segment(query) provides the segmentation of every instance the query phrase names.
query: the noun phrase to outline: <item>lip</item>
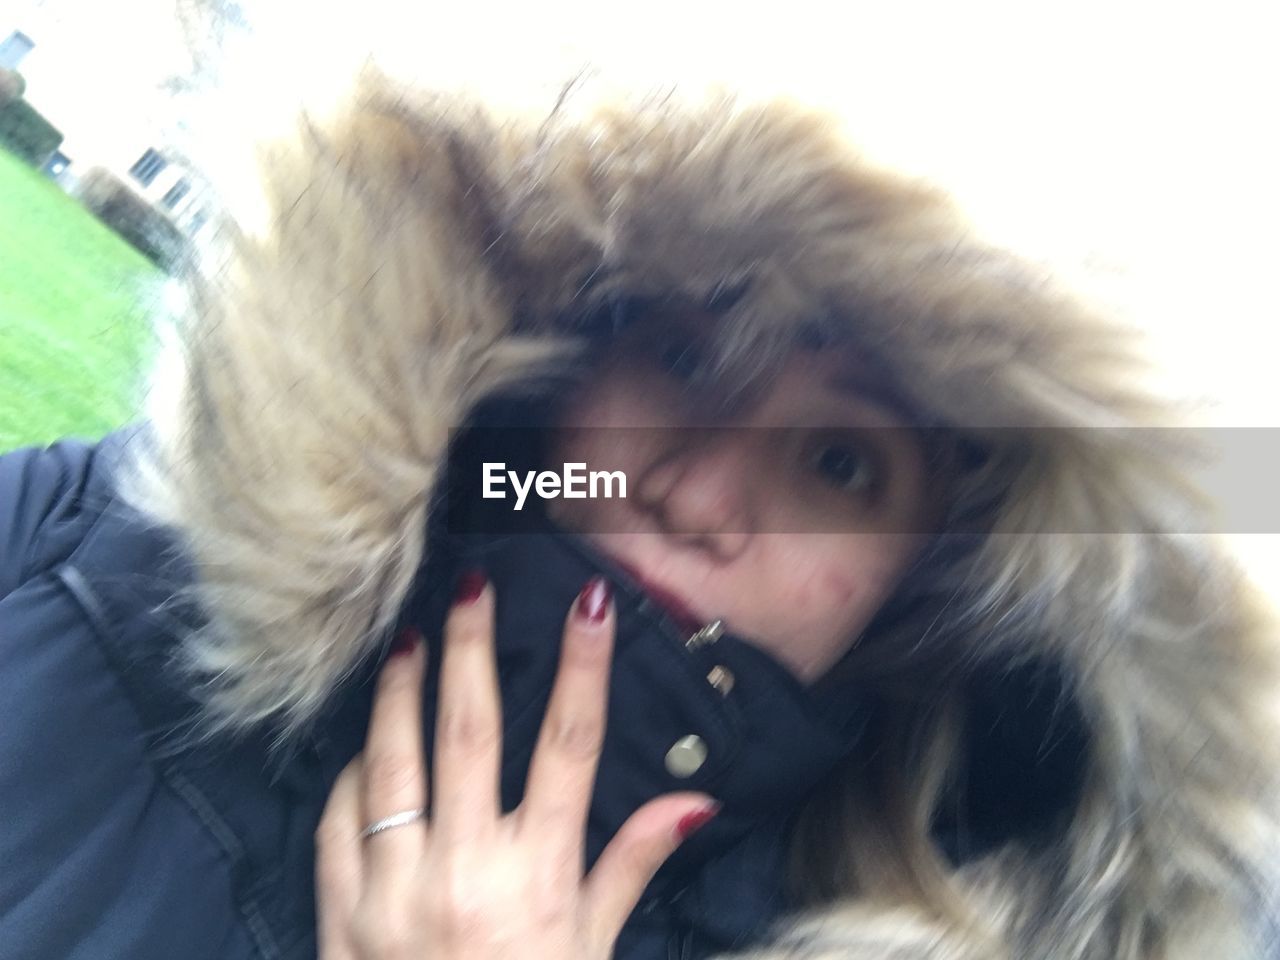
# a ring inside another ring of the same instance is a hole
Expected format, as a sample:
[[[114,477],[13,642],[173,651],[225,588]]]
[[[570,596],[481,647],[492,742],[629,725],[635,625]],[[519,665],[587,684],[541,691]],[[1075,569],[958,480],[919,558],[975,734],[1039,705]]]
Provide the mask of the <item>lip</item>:
[[[700,629],[705,625],[706,620],[698,615],[683,597],[653,582],[635,567],[614,557],[614,563],[632,579],[636,582],[649,598],[667,614],[681,629],[691,633]]]

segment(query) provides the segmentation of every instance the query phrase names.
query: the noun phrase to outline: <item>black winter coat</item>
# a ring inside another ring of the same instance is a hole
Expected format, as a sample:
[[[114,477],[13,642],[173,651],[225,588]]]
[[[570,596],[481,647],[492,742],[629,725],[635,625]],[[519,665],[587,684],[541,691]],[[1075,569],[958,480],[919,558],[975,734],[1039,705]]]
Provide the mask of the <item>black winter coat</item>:
[[[144,523],[116,494],[112,471],[132,430],[121,430],[95,445],[72,441],[0,456],[0,807],[5,811],[0,846],[0,955],[7,960],[199,960],[269,960],[314,957],[313,834],[334,777],[362,745],[376,661],[363,665],[310,732],[273,752],[269,729],[255,736],[201,742],[191,736],[195,702],[169,662],[175,639],[199,620],[174,594],[191,572],[163,532]],[[724,801],[724,811],[663,866],[617,942],[618,960],[700,957],[752,944],[789,904],[782,879],[790,817],[809,792],[855,749],[875,704],[813,697],[770,657],[730,636],[695,651],[620,573],[567,536],[546,531],[518,537],[469,538],[449,562],[483,563],[498,586],[499,657],[505,713],[503,800],[508,809],[517,803],[552,674],[562,613],[587,577],[600,569],[618,582],[618,635],[606,743],[588,828],[589,863],[639,803],[673,789],[705,789]],[[1006,682],[971,748],[971,766],[982,785],[965,820],[937,824],[936,837],[956,863],[1069,802],[1079,746],[1068,738],[1036,767],[1043,775],[1031,782],[1020,774],[1051,720],[1031,686],[1011,691]],[[444,592],[424,585],[448,580],[448,569],[427,568],[402,617],[437,640]],[[675,777],[662,762],[673,742],[692,733],[704,739],[708,759],[691,777]],[[712,664],[729,668],[737,680],[730,698],[704,679]],[[425,722],[430,735],[435,677],[428,676]]]

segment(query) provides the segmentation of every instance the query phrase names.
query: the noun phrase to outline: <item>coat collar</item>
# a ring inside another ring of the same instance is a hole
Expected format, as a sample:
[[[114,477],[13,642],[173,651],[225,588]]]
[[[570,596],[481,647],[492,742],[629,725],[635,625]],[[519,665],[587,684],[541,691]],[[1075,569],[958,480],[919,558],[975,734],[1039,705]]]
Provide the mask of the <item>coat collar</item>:
[[[592,576],[603,573],[615,586],[617,625],[606,733],[587,825],[586,858],[588,869],[629,816],[646,801],[672,791],[702,790],[723,803],[720,814],[687,841],[662,867],[641,901],[641,909],[685,910],[684,923],[711,922],[737,930],[752,929],[764,920],[759,908],[778,899],[781,839],[777,829],[804,798],[855,747],[866,726],[869,705],[857,695],[819,701],[775,658],[739,637],[724,633],[712,642],[690,646],[685,635],[626,573],[581,539],[540,520],[526,532],[446,537],[422,572],[401,624],[418,626],[427,638],[431,666],[441,664],[441,631],[451,583],[463,568],[482,567],[495,585],[497,652],[504,721],[502,803],[508,811],[519,803],[557,665],[563,620],[581,587]],[[321,754],[332,778],[362,745],[375,669],[368,669],[345,703],[346,719],[325,723]],[[742,872],[733,865],[745,854],[754,863],[767,858],[775,875],[753,877],[751,898],[721,897],[716,864],[726,877]],[[432,744],[439,671],[429,666],[424,689],[424,742]],[[675,759],[706,753],[697,769],[680,768]],[[710,682],[731,673],[732,688]],[[729,909],[737,901],[756,904],[745,911]]]

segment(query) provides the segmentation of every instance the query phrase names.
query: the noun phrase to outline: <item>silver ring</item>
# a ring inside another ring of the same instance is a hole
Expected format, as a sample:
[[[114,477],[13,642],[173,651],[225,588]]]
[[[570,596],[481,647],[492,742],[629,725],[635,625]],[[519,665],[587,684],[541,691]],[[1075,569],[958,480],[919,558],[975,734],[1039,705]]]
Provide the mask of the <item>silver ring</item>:
[[[365,828],[360,835],[360,839],[365,839],[383,831],[414,822],[421,819],[425,816],[425,807],[411,810],[402,811],[376,821]]]

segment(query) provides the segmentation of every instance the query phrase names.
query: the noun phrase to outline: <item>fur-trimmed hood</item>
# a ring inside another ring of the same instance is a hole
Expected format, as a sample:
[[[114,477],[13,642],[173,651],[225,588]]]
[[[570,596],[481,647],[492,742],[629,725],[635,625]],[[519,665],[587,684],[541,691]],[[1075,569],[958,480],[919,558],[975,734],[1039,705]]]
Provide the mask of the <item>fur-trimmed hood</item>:
[[[211,620],[187,645],[193,669],[211,679],[211,717],[232,727],[270,720],[299,728],[361,659],[381,646],[423,561],[427,511],[450,436],[479,399],[570,359],[577,324],[612,297],[642,295],[721,304],[722,369],[747,379],[801,329],[850,334],[889,371],[914,405],[1006,452],[1006,485],[988,535],[966,567],[966,658],[994,663],[1048,656],[1064,670],[1089,724],[1092,748],[1084,797],[1063,833],[1043,852],[1010,847],[947,879],[983,922],[976,927],[877,892],[820,906],[759,958],[1256,957],[1243,916],[1268,918],[1280,869],[1277,636],[1268,610],[1215,539],[1177,533],[1198,513],[1178,432],[1124,429],[1177,426],[1178,408],[1140,388],[1140,339],[1048,283],[1035,271],[979,241],[938,192],[864,163],[830,120],[790,104],[615,105],[528,122],[372,85],[329,121],[309,123],[262,155],[270,228],[255,234],[226,225],[229,258],[194,276],[192,310],[180,329],[181,374],[152,415],[158,443],[133,480],[132,499],[181,534],[199,573],[198,596]]]

